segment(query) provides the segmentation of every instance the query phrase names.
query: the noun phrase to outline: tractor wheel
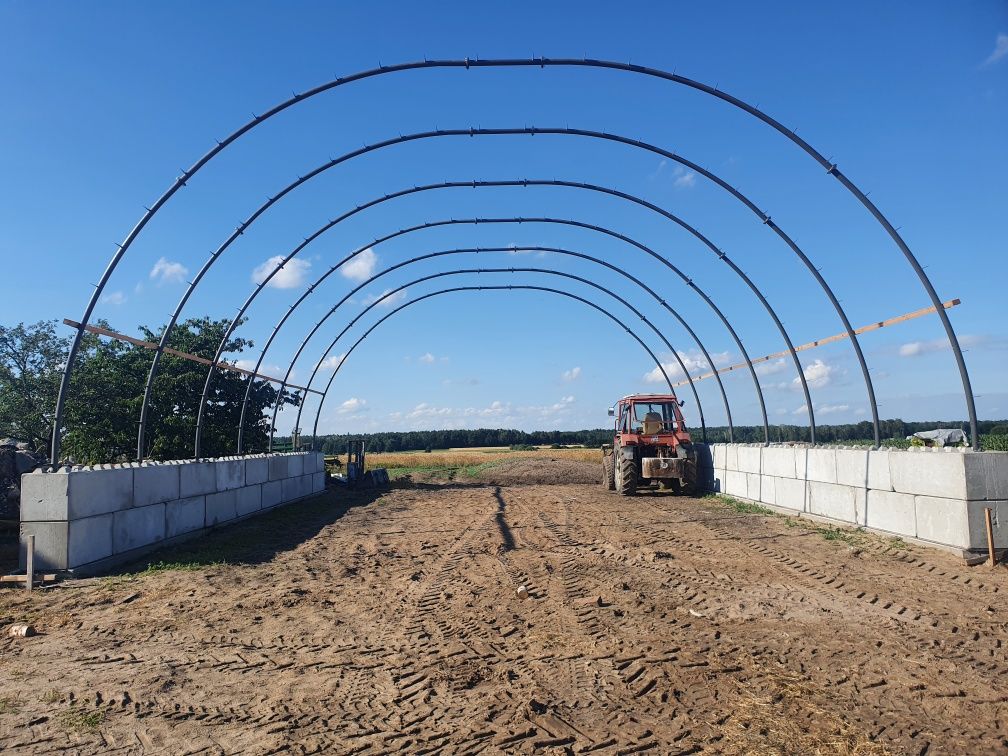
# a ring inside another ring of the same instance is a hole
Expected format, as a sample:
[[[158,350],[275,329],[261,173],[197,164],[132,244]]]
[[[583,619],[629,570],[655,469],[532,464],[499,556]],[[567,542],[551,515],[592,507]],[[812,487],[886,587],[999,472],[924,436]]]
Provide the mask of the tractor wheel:
[[[618,468],[616,476],[616,483],[617,489],[622,496],[631,496],[636,494],[637,490],[637,468],[634,460],[628,460],[621,457],[618,464]]]
[[[613,455],[604,454],[602,461],[602,485],[604,489],[611,491],[616,489],[614,459]]]

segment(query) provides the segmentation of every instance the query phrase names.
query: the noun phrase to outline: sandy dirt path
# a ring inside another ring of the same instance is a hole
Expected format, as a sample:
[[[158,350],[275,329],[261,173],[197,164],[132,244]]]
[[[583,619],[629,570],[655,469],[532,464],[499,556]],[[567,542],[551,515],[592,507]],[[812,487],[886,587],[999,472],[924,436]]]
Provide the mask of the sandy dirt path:
[[[654,494],[628,500],[588,485],[492,485],[423,483],[371,494],[335,494],[233,526],[158,558],[192,562],[191,567],[71,583],[26,597],[21,591],[0,591],[0,621],[33,621],[41,635],[0,641],[0,749],[8,752],[401,753],[1005,753],[1008,745],[1008,569],[967,568],[945,553],[873,538],[856,547],[782,518],[738,513],[716,502]]]

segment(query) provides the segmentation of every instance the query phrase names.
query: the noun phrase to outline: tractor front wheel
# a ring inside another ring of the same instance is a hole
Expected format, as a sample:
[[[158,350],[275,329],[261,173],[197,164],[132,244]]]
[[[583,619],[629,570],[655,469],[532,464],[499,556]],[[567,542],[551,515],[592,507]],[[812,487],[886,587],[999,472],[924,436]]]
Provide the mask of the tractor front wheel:
[[[614,457],[610,454],[603,454],[602,463],[602,485],[604,489],[611,491],[616,490]]]
[[[634,459],[626,459],[621,456],[619,460],[616,475],[616,486],[620,494],[624,496],[628,496],[635,495],[637,491],[637,469]]]

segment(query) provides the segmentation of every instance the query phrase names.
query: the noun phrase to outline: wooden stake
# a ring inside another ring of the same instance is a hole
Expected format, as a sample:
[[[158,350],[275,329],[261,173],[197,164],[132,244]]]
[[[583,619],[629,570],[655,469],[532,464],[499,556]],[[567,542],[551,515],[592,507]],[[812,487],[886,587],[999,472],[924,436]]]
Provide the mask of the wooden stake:
[[[996,565],[996,557],[994,548],[992,518],[992,511],[989,507],[985,509],[985,519],[989,559],[989,565],[992,567]]]
[[[26,553],[26,591],[31,592],[33,587],[34,567],[35,535],[31,534],[27,536]]]

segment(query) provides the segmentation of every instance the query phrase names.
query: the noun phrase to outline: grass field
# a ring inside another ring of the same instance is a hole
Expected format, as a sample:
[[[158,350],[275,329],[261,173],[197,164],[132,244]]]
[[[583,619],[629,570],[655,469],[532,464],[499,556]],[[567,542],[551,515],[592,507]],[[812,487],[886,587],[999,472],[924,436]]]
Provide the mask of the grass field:
[[[452,471],[461,476],[475,477],[478,473],[505,461],[515,459],[554,459],[595,462],[600,459],[598,449],[572,448],[557,449],[545,447],[530,451],[518,451],[505,447],[480,447],[476,448],[439,450],[430,452],[395,452],[371,453],[366,456],[366,469],[386,468],[392,477],[421,472]]]

